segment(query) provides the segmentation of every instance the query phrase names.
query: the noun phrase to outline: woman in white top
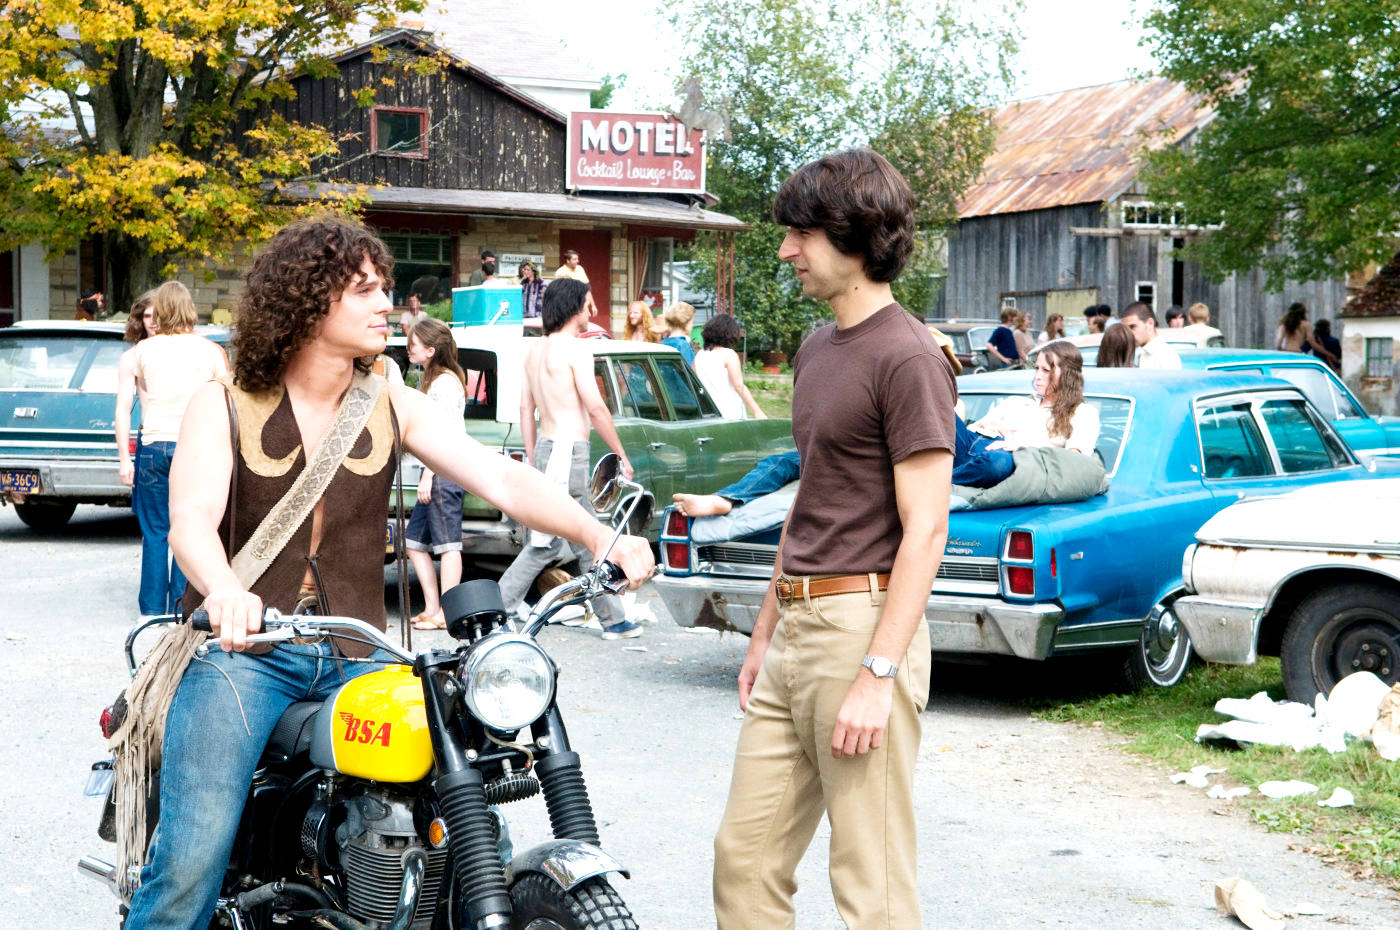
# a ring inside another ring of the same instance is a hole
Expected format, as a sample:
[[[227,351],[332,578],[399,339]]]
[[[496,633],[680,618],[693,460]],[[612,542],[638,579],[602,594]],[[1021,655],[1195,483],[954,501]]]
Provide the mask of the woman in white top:
[[[744,383],[740,360],[735,348],[740,342],[741,330],[733,315],[721,313],[715,316],[706,323],[702,330],[703,348],[695,357],[693,364],[694,371],[718,407],[722,416],[728,419],[745,419],[747,410],[756,419],[767,418]]]
[[[195,392],[207,382],[228,372],[227,357],[218,345],[192,332],[198,315],[188,289],[178,281],[168,281],[155,290],[152,305],[153,324],[158,332],[139,342],[130,352],[129,364],[119,378],[115,417],[120,459],[126,457],[132,401],[128,385],[134,385],[141,404],[140,441],[134,470],[133,507],[143,535],[141,576],[138,600],[140,613],[145,616],[173,613],[186,584],[182,571],[170,558],[167,540],[170,527],[168,477],[186,406]]]
[[[981,434],[999,438],[988,448],[1012,450],[1028,447],[1055,446],[1093,456],[1100,430],[1098,410],[1083,399],[1082,354],[1068,341],[1053,341],[1045,345],[1038,354],[1034,384],[1035,397],[1008,398],[999,402],[970,428]]]
[[[415,629],[445,629],[446,623],[439,603],[439,593],[460,583],[462,576],[462,513],[463,489],[445,477],[435,475],[424,465],[417,493],[417,499],[405,531],[405,546],[424,595],[425,609],[411,620]],[[425,317],[414,325],[408,337],[408,361],[424,367],[419,387],[431,400],[453,413],[453,420],[465,433],[466,377],[457,360],[456,345],[449,327],[435,318]],[[434,555],[441,559],[441,588],[434,570]]]

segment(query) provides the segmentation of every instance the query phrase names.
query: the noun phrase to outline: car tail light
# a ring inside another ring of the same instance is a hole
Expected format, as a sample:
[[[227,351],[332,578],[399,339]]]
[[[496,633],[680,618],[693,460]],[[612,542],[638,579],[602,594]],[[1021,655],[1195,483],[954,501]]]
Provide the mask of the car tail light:
[[[507,456],[513,460],[518,462],[525,463],[526,461],[525,450],[517,448],[507,449]]]
[[[1034,559],[1034,550],[1032,532],[1017,529],[1009,534],[1006,556],[1010,559],[1030,561]]]
[[[664,544],[666,566],[668,570],[685,571],[690,571],[690,546],[684,542],[668,542]]]
[[[1056,552],[1054,548],[1051,548],[1050,553],[1050,574],[1052,578],[1057,577],[1057,565]]]
[[[1007,578],[1009,593],[1021,596],[1034,596],[1034,569],[1030,566],[1009,566],[1007,570]]]
[[[116,729],[113,725],[112,712],[110,705],[101,712],[99,720],[99,727],[104,738],[110,739]]]
[[[135,456],[137,452],[137,439],[134,437],[130,437],[128,441],[128,452],[130,456]]]
[[[685,536],[688,532],[688,518],[677,510],[673,509],[668,513],[663,533],[669,536]]]

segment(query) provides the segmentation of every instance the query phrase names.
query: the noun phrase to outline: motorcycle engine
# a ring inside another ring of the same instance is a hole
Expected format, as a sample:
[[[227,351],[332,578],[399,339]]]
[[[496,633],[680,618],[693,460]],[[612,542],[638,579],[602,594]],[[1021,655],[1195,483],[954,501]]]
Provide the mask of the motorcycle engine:
[[[410,926],[416,930],[430,927],[447,872],[448,848],[434,849],[421,838],[415,822],[415,797],[407,794],[395,794],[379,788],[339,801],[344,817],[334,832],[334,840],[346,888],[346,906],[351,915],[362,921],[388,922],[394,917],[405,873],[403,857],[410,849],[419,849],[426,855],[428,864],[414,918]]]

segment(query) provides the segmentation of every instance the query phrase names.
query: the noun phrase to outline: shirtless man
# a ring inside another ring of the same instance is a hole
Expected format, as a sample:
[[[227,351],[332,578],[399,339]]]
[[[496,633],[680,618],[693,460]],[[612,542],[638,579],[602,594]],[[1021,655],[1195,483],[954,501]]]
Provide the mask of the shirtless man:
[[[569,494],[591,513],[589,497],[589,429],[595,429],[621,460],[622,475],[630,479],[633,471],[594,377],[594,359],[586,341],[576,338],[588,326],[588,284],[566,277],[553,280],[543,296],[541,318],[544,337],[527,352],[521,395],[520,419],[526,454],[554,485],[567,486]],[[508,609],[519,609],[528,588],[546,567],[571,558],[577,559],[584,571],[592,563],[589,549],[540,532],[531,532],[525,547],[500,579],[501,596]],[[626,618],[618,597],[595,598],[592,606],[603,626],[604,640],[640,637],[643,629]],[[537,433],[535,419],[537,411],[540,419]]]

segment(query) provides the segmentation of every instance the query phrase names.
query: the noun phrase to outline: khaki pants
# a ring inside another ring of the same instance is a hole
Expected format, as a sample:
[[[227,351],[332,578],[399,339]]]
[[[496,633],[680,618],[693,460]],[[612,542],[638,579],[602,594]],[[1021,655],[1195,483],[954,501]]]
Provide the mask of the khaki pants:
[[[926,623],[921,623],[895,680],[892,711],[880,749],[852,758],[834,758],[830,746],[837,713],[867,651],[882,609],[884,592],[864,592],[809,599],[800,596],[780,609],[780,619],[751,696],[740,733],[727,807],[715,842],[714,899],[719,930],[775,930],[794,927],[795,870],[825,812],[832,828],[828,867],[837,910],[850,930],[921,927],[916,871],[916,832],[912,794],[914,771],[921,731],[919,716],[928,698],[931,647]]]

